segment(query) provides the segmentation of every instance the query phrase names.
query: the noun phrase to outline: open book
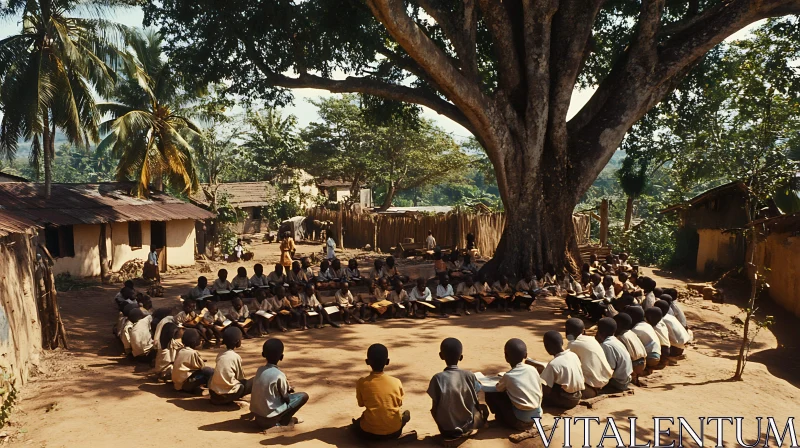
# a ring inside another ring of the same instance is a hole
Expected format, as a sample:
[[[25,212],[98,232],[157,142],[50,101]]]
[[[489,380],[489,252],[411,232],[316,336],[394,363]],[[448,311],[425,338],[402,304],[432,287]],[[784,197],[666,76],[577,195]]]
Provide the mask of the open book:
[[[223,323],[222,321],[222,326],[225,327],[229,326],[232,322],[230,319],[226,319]]]
[[[415,302],[418,303],[431,309],[435,309],[435,306],[430,303],[429,303],[425,301],[419,301]]]
[[[231,292],[230,290],[224,290],[220,289],[222,290],[217,290],[216,293],[219,294],[227,294]]]
[[[306,312],[309,317],[314,317],[320,315],[315,311],[313,311],[310,310]]]
[[[255,314],[265,318],[268,319],[270,319],[274,317],[276,315],[263,310],[260,310],[255,313]]]
[[[457,299],[451,296],[445,296],[447,297],[438,298],[437,300],[441,302],[449,302],[454,301]]]
[[[487,392],[491,392],[496,390],[496,386],[503,374],[488,377],[483,375],[481,372],[475,372],[475,375],[481,385],[482,389]]]
[[[213,295],[204,295],[199,297],[193,300],[199,301],[214,297]]]
[[[334,314],[339,312],[339,308],[336,306],[328,306],[323,309],[330,315],[330,314]]]
[[[392,305],[392,302],[387,300],[381,300],[370,305],[373,307],[378,308],[383,307],[387,307]]]

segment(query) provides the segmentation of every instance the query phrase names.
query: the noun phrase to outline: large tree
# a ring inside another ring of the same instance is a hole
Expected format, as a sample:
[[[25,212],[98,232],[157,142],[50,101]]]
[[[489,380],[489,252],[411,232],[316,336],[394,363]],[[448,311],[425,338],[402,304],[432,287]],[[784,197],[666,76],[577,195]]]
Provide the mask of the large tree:
[[[462,124],[478,138],[493,164],[507,215],[507,224],[493,266],[512,273],[527,272],[548,262],[563,266],[567,261],[567,246],[575,249],[571,219],[572,209],[611,157],[630,127],[670,92],[707,52],[733,33],[760,19],[800,12],[800,0],[307,0],[230,0],[223,3],[206,0],[158,0],[145,9],[148,20],[161,26],[170,41],[170,51],[205,83],[229,77],[238,93],[286,101],[288,88],[316,88],[339,92],[357,92],[423,105]],[[566,119],[575,85],[596,86],[593,96],[572,119]]]

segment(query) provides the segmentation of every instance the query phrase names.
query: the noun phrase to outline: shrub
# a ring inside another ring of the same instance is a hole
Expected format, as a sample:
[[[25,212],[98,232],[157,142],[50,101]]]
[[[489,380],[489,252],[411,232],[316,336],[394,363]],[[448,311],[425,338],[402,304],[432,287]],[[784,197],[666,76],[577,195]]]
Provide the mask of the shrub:
[[[646,220],[634,228],[626,232],[620,226],[609,228],[609,241],[614,247],[615,252],[626,252],[641,265],[655,265],[664,267],[670,265],[673,261],[676,249],[676,229],[673,223],[666,220]]]

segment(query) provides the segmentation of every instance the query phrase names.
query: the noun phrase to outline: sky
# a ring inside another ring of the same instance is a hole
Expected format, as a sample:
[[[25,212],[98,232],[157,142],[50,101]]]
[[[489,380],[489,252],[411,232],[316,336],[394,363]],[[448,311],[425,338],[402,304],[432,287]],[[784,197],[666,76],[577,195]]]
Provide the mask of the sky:
[[[293,89],[294,103],[282,109],[284,114],[292,114],[296,116],[300,126],[304,127],[318,118],[316,107],[308,101],[311,100],[333,96],[329,91],[313,89]],[[442,128],[453,135],[458,142],[466,139],[471,135],[466,129],[449,119],[429,109],[423,107],[423,116],[434,121]],[[129,26],[142,26],[143,12],[138,8],[127,8],[114,11],[107,18]],[[568,115],[570,119],[591,97],[594,89],[586,89],[580,90],[576,89],[573,93]],[[18,31],[20,25],[13,20],[0,20],[0,39]],[[755,27],[763,22],[757,22],[731,36],[728,40],[743,38]],[[0,1],[0,5],[6,2]]]

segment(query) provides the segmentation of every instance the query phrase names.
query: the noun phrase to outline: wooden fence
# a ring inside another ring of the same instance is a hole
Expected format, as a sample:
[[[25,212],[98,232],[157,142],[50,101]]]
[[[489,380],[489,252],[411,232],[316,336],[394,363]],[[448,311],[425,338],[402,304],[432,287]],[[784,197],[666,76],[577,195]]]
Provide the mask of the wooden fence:
[[[368,244],[387,253],[406,238],[414,238],[415,242],[425,242],[428,230],[432,231],[438,245],[443,248],[457,247],[462,248],[466,247],[466,236],[469,232],[475,235],[478,250],[482,256],[489,257],[493,255],[498,244],[505,224],[505,215],[501,213],[489,214],[457,213],[430,215],[410,215],[398,216],[383,214],[362,214],[346,211],[341,212],[315,208],[308,211],[307,218],[322,221],[330,221],[335,223],[333,228],[338,229],[339,218],[343,229],[345,247],[361,248]]]

